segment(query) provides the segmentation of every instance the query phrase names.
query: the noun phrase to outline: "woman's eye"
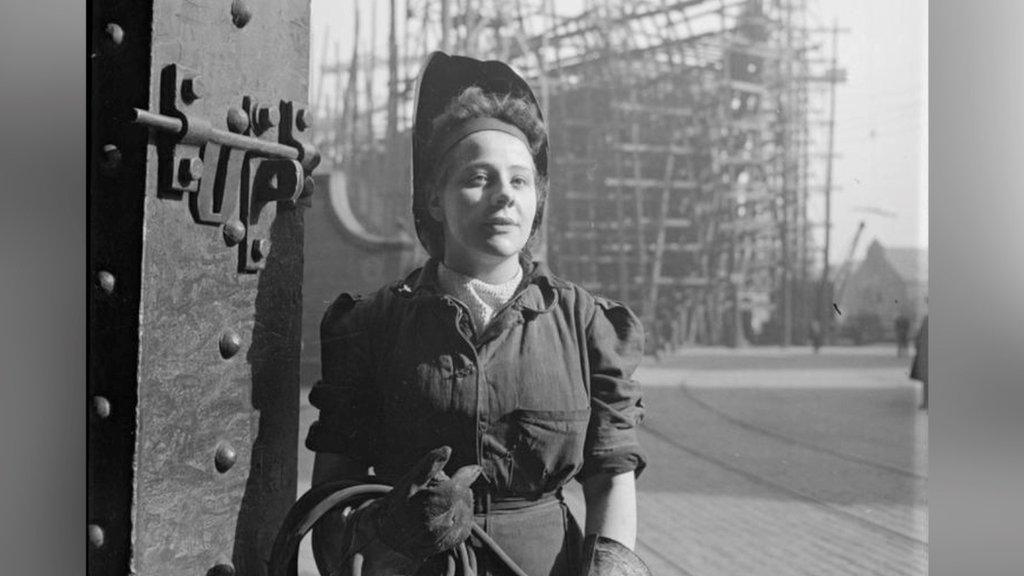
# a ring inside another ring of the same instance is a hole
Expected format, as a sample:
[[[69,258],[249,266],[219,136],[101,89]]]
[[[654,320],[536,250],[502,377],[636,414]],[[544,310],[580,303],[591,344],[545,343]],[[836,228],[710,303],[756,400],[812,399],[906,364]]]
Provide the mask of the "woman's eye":
[[[521,177],[516,177],[512,179],[512,184],[516,187],[521,187],[528,186],[529,182],[527,178]]]
[[[487,184],[487,179],[486,175],[482,174],[477,174],[472,176],[467,180],[467,184],[475,186],[481,186]]]

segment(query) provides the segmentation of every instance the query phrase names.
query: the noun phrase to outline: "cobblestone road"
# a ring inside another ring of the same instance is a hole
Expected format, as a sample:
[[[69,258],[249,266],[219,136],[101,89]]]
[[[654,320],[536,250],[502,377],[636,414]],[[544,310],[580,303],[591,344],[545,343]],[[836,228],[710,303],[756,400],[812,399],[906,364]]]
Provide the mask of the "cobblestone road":
[[[927,414],[916,409],[919,391],[907,377],[909,359],[897,359],[890,348],[830,348],[815,356],[804,349],[687,350],[656,361],[649,357],[636,376],[644,384],[647,413],[641,437],[651,463],[639,482],[639,550],[656,576],[793,575],[922,575],[927,573]],[[299,488],[308,488],[312,456],[301,447]],[[573,510],[582,517],[582,499],[577,486],[566,495]],[[300,563],[300,575],[315,575],[307,545]],[[303,397],[303,433],[316,416]]]

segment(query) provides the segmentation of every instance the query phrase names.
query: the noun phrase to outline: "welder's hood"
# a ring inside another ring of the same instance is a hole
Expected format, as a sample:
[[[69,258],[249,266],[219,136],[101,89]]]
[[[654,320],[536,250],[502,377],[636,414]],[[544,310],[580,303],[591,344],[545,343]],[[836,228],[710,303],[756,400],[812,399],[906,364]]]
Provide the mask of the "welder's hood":
[[[423,243],[427,243],[423,233],[423,222],[430,218],[427,206],[429,195],[426,181],[430,171],[428,163],[432,160],[427,144],[433,120],[443,113],[450,100],[468,87],[477,86],[487,93],[512,94],[522,97],[533,103],[539,116],[543,119],[540,106],[533,92],[524,79],[506,64],[498,61],[483,61],[468,57],[447,54],[436,50],[428,56],[417,82],[413,132],[412,157],[413,212],[417,233]],[[533,159],[540,176],[548,176],[548,145],[546,139]]]

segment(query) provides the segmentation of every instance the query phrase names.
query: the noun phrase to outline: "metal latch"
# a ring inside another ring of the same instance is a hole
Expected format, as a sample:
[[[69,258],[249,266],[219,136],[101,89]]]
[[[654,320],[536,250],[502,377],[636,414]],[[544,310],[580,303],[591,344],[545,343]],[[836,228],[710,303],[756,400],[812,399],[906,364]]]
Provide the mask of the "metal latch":
[[[203,87],[196,75],[175,63],[165,67],[161,73],[159,113],[134,108],[133,121],[161,132],[162,136],[157,142],[158,160],[158,191],[163,196],[190,195],[190,206],[194,220],[201,224],[222,226],[226,244],[239,246],[239,272],[255,272],[264,267],[269,248],[268,223],[259,221],[264,208],[271,202],[295,202],[302,192],[305,178],[319,163],[320,155],[312,145],[298,139],[298,133],[309,127],[306,112],[289,101],[280,101],[277,105],[261,106],[252,97],[243,96],[240,107],[228,109],[226,117],[227,130],[215,128],[209,120],[190,112],[191,105],[202,96]],[[276,141],[258,137],[271,134],[274,127],[278,129]]]

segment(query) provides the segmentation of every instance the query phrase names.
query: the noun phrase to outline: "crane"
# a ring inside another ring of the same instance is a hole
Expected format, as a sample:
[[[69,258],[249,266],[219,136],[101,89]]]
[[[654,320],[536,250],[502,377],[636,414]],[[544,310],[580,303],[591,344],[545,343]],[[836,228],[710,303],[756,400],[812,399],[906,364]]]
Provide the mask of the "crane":
[[[863,231],[866,225],[862,219],[859,224],[850,245],[846,258],[843,263],[837,270],[833,280],[833,284],[836,288],[834,299],[835,302],[841,302],[847,281],[852,271],[851,269],[854,255]]]

